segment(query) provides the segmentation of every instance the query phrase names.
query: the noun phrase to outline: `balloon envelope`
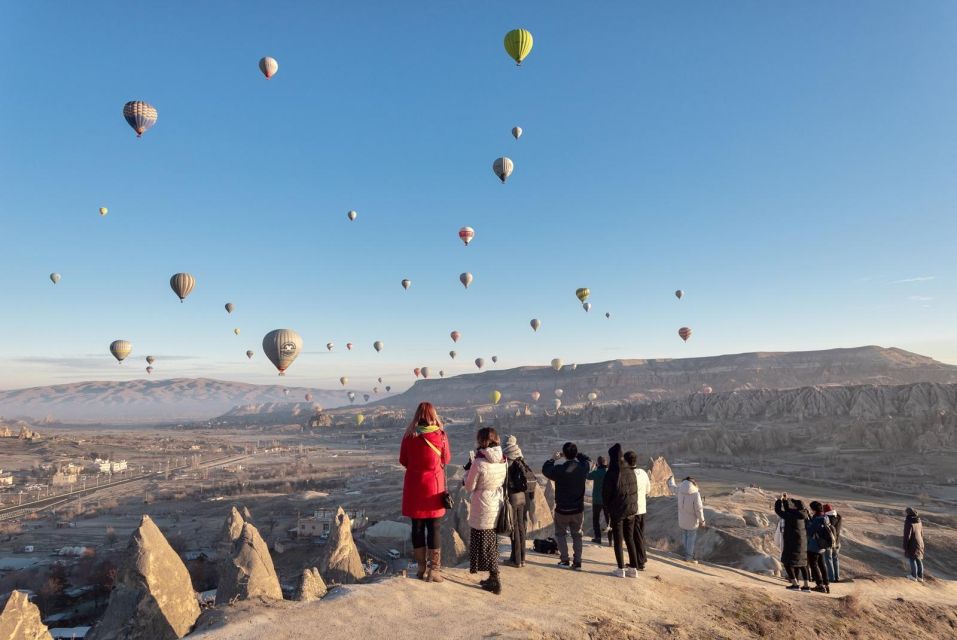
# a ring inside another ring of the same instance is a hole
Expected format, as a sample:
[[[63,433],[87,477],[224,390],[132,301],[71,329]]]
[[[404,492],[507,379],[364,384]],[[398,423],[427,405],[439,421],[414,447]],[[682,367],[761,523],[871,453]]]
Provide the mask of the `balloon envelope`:
[[[489,395],[490,400],[494,404],[498,404],[502,396],[501,392],[497,390],[493,390]]]
[[[554,389],[554,394],[557,398],[561,398],[563,395],[563,389],[558,388],[560,389]]]
[[[533,402],[537,402],[540,398],[540,394],[541,395],[539,391],[533,391],[530,395],[533,401]]]
[[[231,314],[235,307],[232,303],[226,303],[225,305],[225,309],[227,313]]]
[[[61,279],[61,275],[58,273],[52,273],[48,276],[53,283],[53,284],[57,284]]]
[[[348,378],[344,376],[342,377],[340,377],[339,380],[341,385],[344,386],[348,383]]]
[[[430,371],[429,367],[423,367],[420,369],[420,373],[423,378],[426,379],[430,376]]]
[[[686,342],[691,337],[692,333],[691,328],[687,327],[683,327],[678,330],[678,334],[681,339]]]
[[[114,358],[119,362],[121,362],[132,352],[132,343],[126,340],[115,340],[110,345],[109,349]]]
[[[381,341],[375,341],[373,345],[375,351],[377,352],[381,352],[384,347],[384,343]],[[380,381],[381,383],[381,378]]]
[[[187,272],[174,274],[170,279],[170,286],[175,294],[177,295],[182,302],[188,296],[195,286],[196,282],[195,278]]]
[[[498,361],[498,357],[497,355],[493,355],[491,359],[493,363],[497,363]]]
[[[280,375],[285,375],[285,371],[295,360],[302,350],[303,344],[301,336],[292,329],[276,329],[266,334],[263,339],[262,346],[266,356],[278,370]]]
[[[155,107],[145,102],[139,101],[130,101],[125,104],[123,110],[123,115],[128,124],[132,127],[139,137],[153,126],[154,126],[158,119],[158,113]]]
[[[590,294],[589,288],[585,287],[580,288],[576,289],[575,296],[583,303],[586,301]]]
[[[598,395],[598,394],[594,392],[590,392],[587,396],[588,400],[593,402],[597,399]]]
[[[151,366],[147,366],[146,368],[146,372],[150,375],[153,371],[153,367]]]
[[[453,350],[449,352],[450,358],[455,359],[457,355],[457,352]]]
[[[278,70],[279,66],[277,61],[271,57],[267,56],[260,59],[259,64],[259,69],[267,79],[271,78]]]
[[[474,362],[477,367],[477,368],[481,369],[484,365],[484,359],[480,358],[476,358]]]
[[[553,406],[556,411],[561,407],[562,403],[561,399],[557,398],[556,397],[553,401]]]
[[[505,35],[504,42],[504,46],[506,51],[511,58],[516,61],[517,65],[521,65],[522,61],[528,56],[532,49],[533,45],[533,36],[527,29],[516,29],[510,31]]]
[[[536,331],[540,328],[541,324],[540,320],[536,319],[533,319],[530,321],[530,325],[533,330],[533,331]]]
[[[453,342],[457,342],[461,335],[459,331],[457,331],[453,330],[450,334],[450,336],[453,341]]]
[[[311,402],[313,398],[313,396],[312,394],[307,392],[304,397],[306,401],[307,402]]]
[[[391,386],[389,385],[385,386],[386,392],[390,392],[391,390]]]
[[[99,208],[99,210],[100,216],[106,216],[108,212],[108,208],[104,207]]]
[[[445,374],[444,370],[440,370],[439,373],[440,377],[444,377]]]
[[[351,343],[347,343],[346,346],[347,350],[351,351],[353,346],[353,343],[349,342]]]
[[[247,358],[251,359],[253,357],[254,353],[252,350],[247,350],[246,353]]]
[[[357,217],[357,212],[353,210],[350,210],[347,214],[347,216],[350,221],[354,221]]]
[[[401,282],[402,287],[407,290],[411,285],[411,280],[407,279],[403,279]]]
[[[459,279],[462,284],[467,289],[473,280],[472,274],[468,272],[463,272],[465,273],[460,274]]]
[[[156,359],[154,356],[150,355],[149,354],[146,358],[146,362],[149,364],[153,364],[154,363]]]
[[[501,181],[504,184],[513,172],[514,168],[514,162],[509,158],[503,156],[495,160],[492,167],[495,174]]]
[[[414,376],[417,378],[419,377],[421,373],[421,369],[417,367],[413,369]]]
[[[585,302],[582,306],[586,313],[589,312],[592,307],[591,303]]]
[[[458,235],[463,242],[466,246],[471,242],[475,235],[474,229],[468,226],[460,228]]]
[[[361,413],[356,416],[356,420],[357,426],[361,426],[365,420],[365,416]]]
[[[328,351],[332,351],[334,347],[334,343],[332,342],[328,342],[326,345]]]
[[[520,138],[523,132],[522,128],[518,126],[516,126],[512,128],[512,134],[513,136],[516,140]]]
[[[235,335],[240,335],[241,331],[239,328],[234,328],[234,330],[233,330]]]
[[[554,358],[556,359],[552,359],[550,364],[553,369],[553,370],[558,371],[562,368],[563,364],[562,360],[558,358]]]
[[[683,297],[684,293],[681,289],[675,291],[675,295],[679,300]]]

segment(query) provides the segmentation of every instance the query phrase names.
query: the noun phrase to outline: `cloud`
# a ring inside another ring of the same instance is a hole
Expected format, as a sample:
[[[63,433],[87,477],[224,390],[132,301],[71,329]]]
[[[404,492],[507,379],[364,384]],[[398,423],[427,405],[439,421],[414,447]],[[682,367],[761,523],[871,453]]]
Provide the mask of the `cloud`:
[[[906,278],[893,281],[892,284],[909,283],[924,282],[934,280],[937,276],[918,276],[916,277]]]

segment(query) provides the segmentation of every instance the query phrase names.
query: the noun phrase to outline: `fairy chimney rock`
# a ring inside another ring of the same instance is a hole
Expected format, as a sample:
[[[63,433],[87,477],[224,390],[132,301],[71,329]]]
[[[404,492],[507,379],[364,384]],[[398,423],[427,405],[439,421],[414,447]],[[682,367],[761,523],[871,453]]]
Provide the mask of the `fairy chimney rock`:
[[[328,592],[327,588],[318,569],[314,567],[304,569],[301,578],[297,593],[297,600],[302,601],[311,601],[318,600],[325,596]]]
[[[269,600],[282,600],[282,593],[278,578],[267,546],[254,525],[246,521],[242,527],[240,535],[233,543],[230,556],[219,564],[219,582],[217,587],[216,604],[221,604],[253,598],[259,598]]]
[[[651,489],[647,497],[655,497],[670,496],[671,492],[668,486],[668,481],[673,475],[672,469],[665,459],[665,457],[653,458],[649,473]]]
[[[38,607],[29,601],[27,593],[15,590],[11,594],[0,614],[0,638],[7,640],[51,640],[52,636],[42,621]]]
[[[347,584],[356,583],[364,577],[365,573],[361,558],[352,536],[351,521],[340,505],[334,517],[328,541],[321,555],[320,570],[323,577],[328,583],[339,584]]]

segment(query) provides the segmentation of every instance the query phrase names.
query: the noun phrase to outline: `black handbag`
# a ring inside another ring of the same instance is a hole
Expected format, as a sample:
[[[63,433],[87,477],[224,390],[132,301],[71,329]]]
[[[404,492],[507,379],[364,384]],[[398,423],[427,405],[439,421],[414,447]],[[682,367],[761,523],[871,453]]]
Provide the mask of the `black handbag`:
[[[496,533],[500,535],[511,535],[513,530],[513,514],[507,496],[507,473],[506,479],[503,485],[503,497],[496,523]]]

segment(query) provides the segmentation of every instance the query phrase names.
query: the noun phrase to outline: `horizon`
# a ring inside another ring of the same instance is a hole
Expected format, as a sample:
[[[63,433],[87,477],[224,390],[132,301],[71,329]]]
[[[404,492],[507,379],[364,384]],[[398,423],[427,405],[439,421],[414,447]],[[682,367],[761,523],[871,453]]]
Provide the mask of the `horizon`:
[[[477,372],[473,358],[500,356],[496,369],[617,360],[682,359],[747,353],[808,351],[884,344],[957,365],[953,270],[957,153],[957,62],[950,53],[957,28],[957,5],[927,2],[920,10],[882,0],[865,13],[852,6],[793,7],[728,4],[561,6],[545,3],[407,7],[377,1],[359,7],[280,4],[266,15],[250,2],[155,7],[146,21],[128,19],[128,3],[108,2],[94,6],[10,3],[2,49],[7,55],[0,106],[0,166],[7,178],[3,264],[9,276],[0,327],[0,390],[82,382],[205,377],[245,383],[337,390],[339,376],[350,377],[350,388],[370,388],[379,375],[399,393],[415,383],[414,366],[455,375]],[[282,379],[262,354],[262,336],[278,326],[297,330],[304,350]],[[127,100],[146,100],[159,110],[157,125],[138,139],[120,114]],[[520,25],[534,33],[534,49],[519,70],[504,52],[502,36]],[[198,281],[183,305],[169,289],[169,276],[185,270]],[[491,161],[505,153],[516,169],[504,186],[492,174]],[[115,338],[133,341],[133,354],[119,367],[107,348]],[[280,62],[277,75],[266,81],[256,63],[267,54]],[[446,46],[410,36],[426,27],[445,34]],[[574,294],[582,285],[591,288],[593,309],[585,314]],[[467,248],[455,234],[466,224],[477,232]],[[456,279],[463,270],[476,276],[466,292]],[[143,371],[147,354],[157,357],[152,377]],[[684,325],[694,330],[686,344],[675,333]],[[519,141],[508,133],[515,124],[525,129]]]

